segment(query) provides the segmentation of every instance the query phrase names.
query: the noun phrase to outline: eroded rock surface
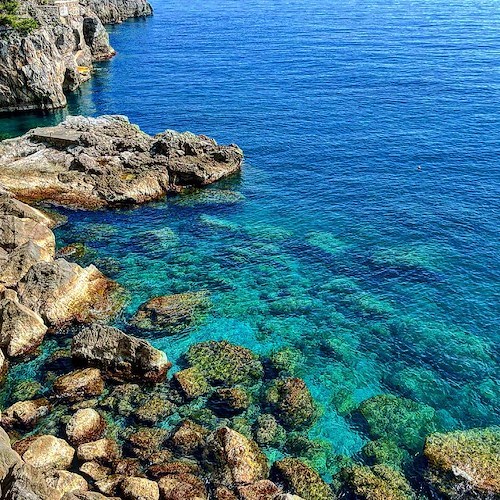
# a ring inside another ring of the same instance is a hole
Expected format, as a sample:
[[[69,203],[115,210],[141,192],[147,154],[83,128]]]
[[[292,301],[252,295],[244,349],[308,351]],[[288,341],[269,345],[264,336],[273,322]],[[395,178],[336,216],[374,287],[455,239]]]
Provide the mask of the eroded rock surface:
[[[212,183],[239,170],[243,159],[242,151],[236,145],[220,146],[212,139],[188,133],[168,131],[153,137],[143,132],[124,117],[112,116],[104,116],[97,118],[69,117],[58,126],[32,130],[23,136],[0,143],[0,183],[24,201],[44,201],[63,205],[89,209],[150,201],[189,186],[200,186]]]

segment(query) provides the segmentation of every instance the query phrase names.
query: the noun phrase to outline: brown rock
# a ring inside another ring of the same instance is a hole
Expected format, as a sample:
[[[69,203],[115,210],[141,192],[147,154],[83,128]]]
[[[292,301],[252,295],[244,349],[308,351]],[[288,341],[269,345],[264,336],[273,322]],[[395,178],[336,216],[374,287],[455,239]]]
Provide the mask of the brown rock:
[[[217,500],[238,500],[238,497],[234,492],[227,488],[223,486],[218,486],[215,490],[214,495],[214,499]]]
[[[6,479],[2,484],[2,497],[11,500],[22,500],[55,499],[59,498],[56,491],[48,487],[43,474],[41,470],[27,463],[21,461],[12,467]]]
[[[120,475],[113,474],[106,477],[98,481],[96,481],[95,486],[99,492],[105,495],[110,496],[118,496],[118,492],[120,488],[121,482],[123,481],[124,477]]]
[[[211,396],[209,400],[209,406],[216,415],[223,417],[229,417],[240,414],[250,406],[251,401],[247,392],[242,387],[234,387],[230,388],[221,388],[216,390]]]
[[[153,465],[148,468],[148,474],[155,479],[158,479],[162,477],[167,475],[178,474],[196,474],[200,472],[200,467],[196,462],[178,461],[173,461],[175,462],[157,464]]]
[[[121,453],[116,441],[106,438],[95,441],[81,444],[77,450],[77,456],[80,461],[93,461],[105,464],[112,463],[120,457]]]
[[[88,483],[83,477],[75,473],[69,472],[65,470],[58,470],[50,473],[45,476],[46,481],[48,486],[53,489],[56,490],[60,498],[67,493],[78,491],[84,491],[88,490]]]
[[[18,200],[6,192],[5,193],[0,194],[0,215],[9,215],[24,219],[30,219],[43,224],[50,228],[54,227],[59,223],[56,219],[47,213],[32,207]]]
[[[66,427],[66,432],[69,442],[77,446],[83,443],[97,440],[102,437],[103,434],[106,427],[106,422],[98,412],[91,408],[79,409],[71,418]]]
[[[266,500],[273,499],[281,490],[272,482],[268,480],[261,480],[252,484],[238,487],[238,492],[241,500]]]
[[[199,451],[204,443],[209,431],[203,427],[189,420],[183,420],[172,435],[170,439],[173,448],[179,452],[182,456],[193,455]]]
[[[124,458],[117,461],[114,465],[114,470],[115,474],[117,474],[129,477],[144,477],[144,476],[140,460],[136,458]]]
[[[2,415],[1,420],[2,425],[8,428],[16,427],[18,426],[22,428],[29,429],[33,428],[41,418],[47,415],[50,410],[50,405],[47,399],[43,398],[26,401],[21,401],[14,404],[5,410]]]
[[[136,477],[125,477],[121,483],[120,487],[122,496],[123,496],[124,500],[159,500],[160,495],[159,490],[159,485],[155,482],[144,478]]]
[[[156,452],[162,449],[163,445],[168,434],[167,430],[155,427],[148,428],[144,427],[128,436],[127,441],[133,450],[135,455],[142,459],[146,459]]]
[[[175,475],[169,475],[160,479],[158,484],[162,500],[184,500],[188,499],[195,500],[205,500],[208,498],[204,482],[199,478],[191,474],[177,474]]]
[[[100,370],[95,368],[88,368],[86,369],[78,370],[59,377],[54,382],[53,389],[56,395],[61,398],[73,401],[89,398],[100,395],[104,390],[104,382],[101,376]]]
[[[112,472],[110,468],[98,463],[94,461],[90,461],[83,463],[79,469],[81,473],[88,477],[94,481],[98,481],[112,474]]]
[[[72,356],[78,362],[100,367],[104,371],[110,376],[119,380],[132,380],[137,379],[143,381],[159,382],[164,380],[171,365],[164,353],[154,348],[145,341],[128,335],[115,328],[98,324],[94,324],[83,329],[73,338],[72,349]]]
[[[65,440],[48,435],[38,437],[35,441],[33,441],[23,455],[23,460],[34,467],[44,470],[57,469],[66,469],[70,467],[73,461],[75,451]]]

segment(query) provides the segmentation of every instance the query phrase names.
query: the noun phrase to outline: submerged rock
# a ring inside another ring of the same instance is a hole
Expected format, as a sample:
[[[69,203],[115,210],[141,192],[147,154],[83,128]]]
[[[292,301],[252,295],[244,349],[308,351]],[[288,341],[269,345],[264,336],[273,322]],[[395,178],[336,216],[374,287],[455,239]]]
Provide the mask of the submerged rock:
[[[333,500],[334,496],[332,489],[322,479],[317,472],[316,472],[300,460],[293,458],[286,458],[273,464],[271,471],[271,477],[276,483],[283,486],[286,491],[304,498],[312,500]]]
[[[454,500],[470,498],[495,498],[500,497],[500,427],[485,428],[433,434],[426,439],[424,453],[428,461],[430,483],[445,497]]]
[[[285,427],[293,429],[302,428],[310,426],[317,417],[318,411],[310,392],[303,380],[298,378],[276,379],[266,392],[266,401],[271,407],[277,418]]]
[[[156,297],[141,305],[131,321],[131,324],[137,328],[150,331],[160,331],[166,333],[175,333],[188,327],[194,323],[206,309],[209,305],[208,296],[206,292],[194,292],[190,293],[184,293],[166,296]]]
[[[242,413],[250,406],[251,401],[249,394],[242,387],[235,387],[231,388],[221,388],[215,391],[211,396],[208,402],[209,406],[216,415],[223,417],[230,417]]]
[[[257,443],[261,445],[268,446],[281,447],[285,440],[286,432],[284,428],[279,424],[274,416],[269,414],[263,414],[258,417],[254,427],[254,436]]]
[[[223,427],[216,431],[207,438],[206,446],[204,450],[204,455],[206,467],[210,469],[213,478],[216,483],[229,487],[254,483],[256,481],[267,478],[269,471],[266,455],[259,449],[256,443],[235,431],[227,427]]]
[[[242,151],[235,145],[219,146],[215,141],[204,136],[170,131],[151,137],[123,117],[103,116],[98,118],[70,117],[57,126],[33,130],[21,137],[0,142],[0,183],[19,197],[28,201],[45,201],[63,205],[90,209],[134,203],[141,203],[162,197],[169,192],[176,192],[187,186],[200,186],[212,183],[239,170],[243,159]]]
[[[145,341],[128,335],[115,328],[98,324],[94,324],[81,330],[73,339],[71,351],[73,359],[78,362],[99,367],[110,377],[120,380],[137,380],[153,382],[163,381],[171,364],[164,353],[154,348]]]
[[[347,490],[360,500],[415,500],[416,496],[402,473],[385,465],[376,465],[371,467],[360,465],[355,465],[342,470],[340,474]]]
[[[188,368],[174,374],[173,379],[186,399],[192,399],[208,393],[210,390],[210,386],[205,378],[198,368],[195,365],[194,367]]]
[[[205,440],[209,433],[209,431],[203,427],[189,420],[183,420],[171,436],[170,441],[173,449],[185,456],[193,455],[200,451],[204,444]]]
[[[190,347],[186,356],[188,362],[191,366],[195,366],[212,385],[232,386],[237,384],[250,385],[254,384],[263,377],[263,367],[257,356],[248,349],[232,344],[226,341],[209,341],[196,344]]]

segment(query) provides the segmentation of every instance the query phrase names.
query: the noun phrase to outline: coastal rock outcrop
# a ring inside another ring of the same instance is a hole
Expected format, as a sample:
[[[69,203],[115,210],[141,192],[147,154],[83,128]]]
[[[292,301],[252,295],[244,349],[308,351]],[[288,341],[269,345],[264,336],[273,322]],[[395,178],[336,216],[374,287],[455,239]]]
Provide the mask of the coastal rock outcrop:
[[[171,365],[164,353],[154,348],[145,341],[128,335],[113,327],[98,324],[94,324],[81,330],[73,339],[71,351],[74,360],[80,363],[98,367],[110,377],[119,380],[137,380],[155,382],[164,380]]]
[[[186,187],[209,184],[240,170],[243,158],[242,152],[236,145],[220,146],[212,139],[188,133],[168,131],[153,137],[146,134],[122,116],[104,116],[97,118],[69,117],[58,126],[32,130],[21,137],[0,142],[0,184],[25,201],[45,201],[51,203],[89,209],[144,202],[160,198],[169,192],[176,192]]]
[[[85,0],[85,4],[95,13],[104,24],[108,24],[119,23],[129,18],[134,18],[150,16],[153,12],[151,5],[145,0]]]

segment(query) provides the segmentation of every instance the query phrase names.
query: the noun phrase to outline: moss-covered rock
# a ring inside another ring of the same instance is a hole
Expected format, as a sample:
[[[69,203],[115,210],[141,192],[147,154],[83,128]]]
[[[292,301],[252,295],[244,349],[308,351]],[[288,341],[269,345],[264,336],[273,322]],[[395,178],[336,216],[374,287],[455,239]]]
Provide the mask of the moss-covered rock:
[[[183,455],[193,455],[200,451],[209,433],[209,431],[203,427],[189,420],[182,421],[170,437],[170,443],[173,449]]]
[[[190,366],[195,366],[205,377],[212,385],[229,387],[239,384],[250,386],[255,384],[263,375],[263,367],[257,356],[248,349],[230,343],[226,341],[209,341],[196,344],[189,348],[186,358]]]
[[[197,365],[180,371],[174,374],[173,378],[176,384],[186,399],[193,399],[208,393],[210,390],[210,386],[202,372],[198,369]]]
[[[372,397],[362,403],[359,408],[359,412],[367,423],[369,434],[373,439],[388,438],[394,441],[397,445],[405,448],[412,452],[421,451],[426,435],[438,430],[438,426],[435,411],[432,407],[404,398],[392,395],[385,394]]]
[[[334,496],[333,492],[329,485],[323,481],[319,474],[299,459],[293,458],[286,458],[274,463],[271,470],[271,478],[279,485],[283,486],[284,490],[308,500],[333,500]]]
[[[360,465],[355,465],[341,470],[340,476],[344,484],[345,489],[357,499],[362,500],[414,500],[416,497],[406,479],[400,472],[385,465],[376,465],[372,467]]]
[[[157,451],[162,449],[165,441],[168,435],[168,431],[157,427],[142,427],[128,436],[127,443],[133,454],[139,458],[146,460]]]
[[[220,388],[212,394],[208,402],[210,407],[215,414],[222,417],[230,417],[242,413],[250,406],[251,400],[250,396],[244,388],[238,387],[231,388]]]
[[[410,456],[407,450],[401,448],[393,441],[389,438],[381,438],[373,441],[370,441],[363,447],[362,452],[366,462],[370,465],[385,464],[394,468],[401,468],[410,461]]]
[[[281,447],[285,440],[286,432],[284,428],[279,424],[274,416],[269,414],[261,414],[258,418],[254,426],[254,438],[258,444],[266,446]]]
[[[270,362],[272,367],[279,375],[286,376],[296,376],[304,360],[304,356],[300,350],[290,347],[285,348],[274,352],[270,355]]]
[[[275,379],[266,392],[265,398],[266,402],[271,408],[277,419],[288,429],[296,429],[308,427],[315,421],[318,415],[318,410],[309,390],[303,380],[298,378]]]
[[[489,428],[433,434],[426,439],[424,452],[428,462],[430,481],[440,493],[453,500],[472,498],[500,498],[500,427],[491,427]]]
[[[153,396],[138,408],[135,412],[135,417],[141,422],[149,424],[155,424],[172,414],[175,410],[175,405],[167,399],[157,396]]]

